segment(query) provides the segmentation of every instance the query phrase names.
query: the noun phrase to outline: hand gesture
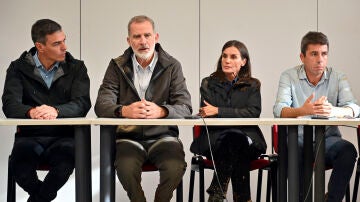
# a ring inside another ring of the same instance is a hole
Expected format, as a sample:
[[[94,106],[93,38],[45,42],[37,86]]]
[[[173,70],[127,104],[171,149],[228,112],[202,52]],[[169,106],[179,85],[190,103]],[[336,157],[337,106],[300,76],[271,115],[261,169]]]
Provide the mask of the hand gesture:
[[[311,101],[314,97],[315,96],[313,92],[306,100],[301,108],[302,112],[302,114],[307,115],[314,115],[331,116],[331,115],[333,108],[332,104],[328,102],[327,97],[325,96],[320,97],[319,99],[313,102]]]
[[[314,102],[314,113],[320,115],[330,117],[332,113],[333,107],[331,103],[329,103],[326,96],[323,96],[319,98],[319,99]]]
[[[33,108],[29,111],[29,115],[31,119],[40,119],[47,120],[56,119],[58,115],[58,111],[53,107],[46,105],[43,105]]]
[[[313,92],[306,100],[301,108],[302,113],[301,114],[307,115],[311,115],[315,114],[314,109],[314,102],[313,104],[311,100],[314,98],[315,94]]]
[[[167,114],[167,110],[163,107],[161,107],[154,103],[149,101],[143,100],[144,105],[145,103],[146,114],[146,118],[162,118],[166,116]]]
[[[163,108],[152,102],[145,100],[140,100],[142,101],[135,102],[129,105],[125,106],[123,106],[122,111],[122,116],[128,118],[136,118],[140,119],[153,118],[161,118],[165,117],[167,113],[166,109]]]
[[[146,112],[145,103],[142,102],[142,101],[138,101],[126,106],[123,106],[122,109],[122,116],[126,118],[141,119],[147,118],[146,117]]]
[[[199,115],[203,117],[207,117],[217,115],[218,113],[218,107],[216,107],[210,104],[206,101],[204,99],[204,102],[205,106],[200,108],[199,111]]]

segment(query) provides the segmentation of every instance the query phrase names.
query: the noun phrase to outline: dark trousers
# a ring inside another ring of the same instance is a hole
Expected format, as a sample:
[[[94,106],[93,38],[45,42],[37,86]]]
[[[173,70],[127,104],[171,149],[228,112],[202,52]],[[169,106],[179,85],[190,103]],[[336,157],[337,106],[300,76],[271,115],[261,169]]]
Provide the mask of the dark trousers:
[[[247,201],[251,199],[250,186],[250,162],[255,159],[257,159],[261,152],[259,151],[249,144],[247,136],[243,134],[231,133],[218,139],[215,146],[214,151],[214,157],[215,165],[219,180],[218,182],[215,172],[210,186],[207,191],[210,195],[210,197],[214,197],[214,195],[219,195],[224,198],[225,197],[230,179],[232,184],[233,190],[233,201],[238,202]],[[215,196],[216,199],[221,197]]]
[[[341,136],[329,136],[325,138],[325,160],[326,166],[332,167],[332,172],[329,180],[328,187],[328,198],[327,202],[341,202],[344,197],[346,190],[346,188],[351,178],[356,160],[357,152],[353,144],[341,138]],[[306,196],[308,191],[308,187],[305,187],[305,191],[302,184],[300,184],[300,201],[303,201]],[[303,169],[300,169],[300,179],[303,179]],[[301,154],[300,157],[300,165],[303,165],[303,159]],[[302,147],[300,147],[300,151],[302,151]],[[302,166],[299,167],[302,168]]]
[[[30,195],[29,201],[42,202],[47,202],[56,198],[57,192],[66,182],[72,173],[74,168],[74,138],[40,137],[16,137],[13,149],[11,155],[10,165],[14,172],[16,182],[21,187]],[[45,162],[49,167],[49,171],[43,181],[39,180],[36,170],[39,164]]]

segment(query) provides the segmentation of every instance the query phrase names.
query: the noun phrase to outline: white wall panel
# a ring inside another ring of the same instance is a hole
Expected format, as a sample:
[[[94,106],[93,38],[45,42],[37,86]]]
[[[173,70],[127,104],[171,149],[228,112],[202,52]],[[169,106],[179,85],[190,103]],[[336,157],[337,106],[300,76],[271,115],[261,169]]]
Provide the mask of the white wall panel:
[[[340,70],[347,74],[351,83],[353,92],[359,101],[360,97],[360,89],[358,84],[360,72],[360,51],[358,50],[360,46],[360,13],[358,10],[360,2],[355,0],[348,1],[345,3],[340,3],[336,1],[331,1],[319,0],[319,30],[328,36],[330,45],[329,56],[329,61],[328,65]]]
[[[147,1],[143,0],[126,1],[106,0],[100,2],[95,0],[75,1],[66,0],[59,2],[41,0],[28,2],[19,0],[7,1],[2,0],[0,4],[0,81],[4,81],[6,70],[11,61],[17,59],[24,50],[28,50],[32,45],[30,33],[31,25],[39,18],[50,18],[60,23],[67,36],[68,50],[77,58],[81,57],[87,66],[91,80],[91,99],[94,105],[98,89],[110,59],[119,56],[128,46],[126,41],[127,33],[127,23],[132,16],[143,14],[147,15],[155,20],[156,28],[160,35],[160,42],[164,49],[181,62],[193,103],[194,113],[198,112],[199,98],[199,86],[201,79],[213,72],[223,44],[228,40],[236,39],[245,43],[249,50],[251,59],[253,76],[262,81],[262,117],[272,117],[272,109],[275,99],[279,77],[281,72],[300,63],[300,41],[303,35],[309,31],[318,29],[328,35],[330,42],[329,64],[347,73],[356,98],[360,100],[359,79],[360,52],[356,50],[360,45],[359,4],[356,0],[345,1],[347,2],[319,0],[290,1],[284,0],[261,1],[201,0],[166,1],[162,0]],[[14,127],[1,127],[0,132],[3,136],[0,155],[0,181],[7,182],[7,158],[12,148]],[[99,126],[92,126],[93,202],[99,201]],[[154,173],[145,173],[143,177],[144,190],[150,201],[154,198],[154,181],[158,180],[158,175]],[[74,201],[74,177],[59,191],[57,201]],[[181,127],[180,131],[189,167],[192,154],[188,151],[192,139],[190,127]],[[117,201],[128,201],[126,194],[117,179]],[[184,175],[184,200],[188,198],[189,168]],[[6,183],[1,183],[0,201],[6,201]],[[345,137],[355,144],[357,142],[352,135],[353,129],[343,129],[346,133]],[[255,201],[255,192],[256,176],[252,173],[252,197]],[[270,127],[261,127],[270,145]],[[213,172],[206,172],[206,186],[208,186]],[[18,197],[25,201],[27,195],[19,189]],[[198,185],[196,180],[194,201],[197,201]],[[93,107],[87,116],[95,117]],[[228,198],[232,201],[230,188]],[[1,90],[4,83],[0,83]],[[0,117],[4,117],[2,110]]]
[[[262,82],[262,89],[263,103],[262,117],[272,117],[272,107],[274,103],[280,73],[284,70],[299,64],[300,42],[301,38],[307,31],[316,29],[316,4],[309,0],[298,2],[282,0],[266,1],[230,1],[232,0],[218,1],[211,0],[209,1],[201,1],[201,19],[200,23],[201,33],[200,50],[201,78],[207,76],[215,70],[216,63],[221,53],[221,49],[226,41],[234,39],[241,41],[246,45],[249,51],[252,64],[252,74]]]
[[[328,36],[329,42],[329,55],[328,66],[331,66],[339,70],[344,72],[347,76],[351,85],[353,94],[357,99],[359,105],[360,97],[360,84],[359,80],[360,70],[360,51],[358,50],[360,46],[360,14],[358,10],[360,6],[360,1],[352,0],[344,2],[319,0],[319,30]],[[358,149],[355,129],[342,127],[343,138],[348,140],[354,144],[357,149]],[[356,167],[355,167],[352,178],[350,182],[351,194],[353,194],[353,185],[356,171]],[[358,194],[357,201],[360,201],[360,194]],[[330,172],[327,173],[327,179],[330,175]]]

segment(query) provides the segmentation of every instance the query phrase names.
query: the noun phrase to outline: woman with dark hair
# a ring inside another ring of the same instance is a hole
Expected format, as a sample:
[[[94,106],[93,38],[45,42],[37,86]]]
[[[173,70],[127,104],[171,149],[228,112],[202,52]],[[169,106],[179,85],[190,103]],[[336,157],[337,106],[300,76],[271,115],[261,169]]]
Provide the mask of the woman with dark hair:
[[[210,158],[212,150],[218,178],[215,172],[210,186],[207,190],[211,202],[223,201],[226,196],[229,181],[232,180],[233,198],[236,202],[251,201],[250,186],[250,162],[266,151],[266,144],[262,132],[258,126],[212,126],[208,128],[211,145],[211,150],[208,144],[206,129],[204,128],[199,138],[195,139],[191,146],[191,151],[195,153],[202,154]],[[201,100],[199,114],[203,117],[232,118],[259,118],[261,111],[260,81],[251,76],[251,65],[248,50],[244,44],[235,40],[226,42],[222,49],[221,55],[218,61],[216,71],[209,76],[203,79],[200,90],[201,96]]]

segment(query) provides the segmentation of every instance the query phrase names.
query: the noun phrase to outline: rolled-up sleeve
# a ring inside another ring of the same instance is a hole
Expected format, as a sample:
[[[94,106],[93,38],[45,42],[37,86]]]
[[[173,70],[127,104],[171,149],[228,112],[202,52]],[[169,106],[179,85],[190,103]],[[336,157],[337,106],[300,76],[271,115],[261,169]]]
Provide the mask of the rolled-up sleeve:
[[[284,107],[290,107],[292,104],[291,82],[291,80],[289,74],[286,72],[285,72],[281,74],[281,76],[279,82],[277,95],[275,103],[273,107],[273,113],[274,117],[278,118],[281,116],[281,112]]]
[[[358,117],[360,112],[360,109],[355,98],[352,93],[351,88],[346,75],[340,72],[338,80],[339,82],[339,93],[337,106],[342,107],[348,107],[352,109],[354,114],[354,117]]]

